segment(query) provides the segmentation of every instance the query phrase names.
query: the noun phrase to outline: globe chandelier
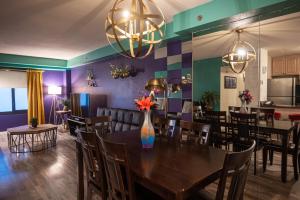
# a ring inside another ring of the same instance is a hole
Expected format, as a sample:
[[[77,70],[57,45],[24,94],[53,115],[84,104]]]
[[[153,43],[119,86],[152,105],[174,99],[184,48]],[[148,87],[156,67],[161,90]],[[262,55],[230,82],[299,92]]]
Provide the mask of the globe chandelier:
[[[238,74],[241,73],[246,70],[247,67],[251,62],[256,60],[256,52],[253,46],[249,43],[240,39],[240,34],[244,31],[242,30],[236,30],[237,35],[237,39],[234,43],[233,45],[228,51],[222,58],[222,61],[230,66],[233,72]]]
[[[153,0],[116,0],[112,8],[109,12],[107,17],[105,26],[106,34],[108,40],[111,46],[119,53],[127,57],[134,58],[144,58],[150,54],[156,45],[159,45],[162,41],[165,35],[165,19],[163,14],[159,7],[155,4]]]

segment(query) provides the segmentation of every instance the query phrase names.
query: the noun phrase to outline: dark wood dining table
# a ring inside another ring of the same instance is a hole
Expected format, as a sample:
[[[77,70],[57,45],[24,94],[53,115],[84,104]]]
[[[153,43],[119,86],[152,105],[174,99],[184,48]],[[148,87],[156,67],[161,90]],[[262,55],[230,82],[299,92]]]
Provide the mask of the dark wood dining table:
[[[105,139],[114,142],[127,144],[130,167],[134,178],[135,182],[142,185],[148,189],[162,197],[163,199],[174,200],[182,200],[187,198],[193,193],[213,182],[219,178],[222,169],[226,151],[207,146],[182,144],[177,144],[157,137],[153,149],[142,149],[139,131],[129,131],[127,132],[109,134],[105,136]],[[78,168],[78,200],[84,200],[84,187],[83,164],[83,156],[80,142],[76,140]]]
[[[287,179],[287,160],[288,152],[289,138],[292,138],[294,129],[297,127],[294,125],[289,121],[278,120],[274,120],[274,123],[267,123],[269,124],[260,121],[256,126],[252,125],[250,125],[251,128],[256,131],[258,135],[273,134],[279,135],[281,139],[281,143],[283,151],[281,153],[281,181],[286,183]],[[226,122],[221,122],[220,125],[229,128],[235,125],[230,122],[230,117],[228,117]],[[193,121],[204,122],[209,123],[209,120],[204,117],[197,119]]]

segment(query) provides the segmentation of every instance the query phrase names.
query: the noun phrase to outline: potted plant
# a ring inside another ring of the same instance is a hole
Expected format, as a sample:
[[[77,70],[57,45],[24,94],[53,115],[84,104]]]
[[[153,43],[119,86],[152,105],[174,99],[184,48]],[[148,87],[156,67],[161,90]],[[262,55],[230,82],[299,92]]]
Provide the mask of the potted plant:
[[[219,99],[219,94],[218,96],[215,92],[211,91],[207,91],[202,95],[201,102],[201,103],[205,105],[206,109],[210,111],[213,110],[214,106],[218,103]]]
[[[31,124],[32,128],[36,128],[38,124],[38,119],[34,117],[31,119]]]
[[[63,99],[62,102],[63,107],[64,105],[63,109],[64,111],[68,111],[70,104],[70,100],[66,99]]]

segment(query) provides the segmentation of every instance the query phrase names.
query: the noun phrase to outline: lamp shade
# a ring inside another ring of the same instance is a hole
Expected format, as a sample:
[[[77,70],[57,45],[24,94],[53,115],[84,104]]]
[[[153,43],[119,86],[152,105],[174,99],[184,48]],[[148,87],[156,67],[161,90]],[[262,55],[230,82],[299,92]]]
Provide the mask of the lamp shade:
[[[164,81],[163,79],[150,79],[149,81],[148,79],[147,85],[146,83],[145,89],[149,91],[153,91],[157,92],[165,90],[165,86]]]
[[[54,86],[48,86],[48,94],[51,95],[61,95],[62,93],[62,87]]]

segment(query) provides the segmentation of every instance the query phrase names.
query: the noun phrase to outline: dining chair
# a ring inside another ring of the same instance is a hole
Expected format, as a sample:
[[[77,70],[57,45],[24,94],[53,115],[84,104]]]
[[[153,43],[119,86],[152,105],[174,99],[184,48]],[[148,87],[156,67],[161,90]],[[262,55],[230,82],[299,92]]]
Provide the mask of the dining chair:
[[[300,138],[300,126],[299,122],[295,124],[295,127],[293,132],[293,136],[292,143],[291,141],[288,145],[287,153],[292,156],[293,165],[294,171],[294,176],[295,180],[298,180],[298,172],[299,174],[298,168],[300,171],[300,154],[299,150]],[[285,150],[282,147],[281,141],[277,140],[271,140],[269,143],[265,144],[265,146],[263,152],[263,170],[265,173],[266,169],[267,161],[268,151],[272,153],[269,153],[271,163],[272,165],[273,159],[273,152],[281,152]]]
[[[113,132],[112,131],[112,117],[110,116],[96,116],[98,117],[87,118],[85,119],[86,125],[86,129],[89,131],[94,131],[95,133],[96,129],[98,132],[102,132],[102,134],[109,133]]]
[[[206,145],[210,145],[211,143],[211,126],[210,124],[206,124],[197,122],[194,122],[193,125],[193,130],[198,136],[197,140],[196,138],[196,142],[197,144]]]
[[[199,191],[199,192],[188,200],[209,200],[207,199],[216,200],[221,200],[225,199],[230,200],[239,200],[243,199],[244,191],[247,179],[248,172],[251,161],[251,156],[255,148],[256,144],[254,140],[253,141],[249,148],[241,152],[230,152],[226,154],[224,161],[223,166],[220,177],[217,190],[216,195],[211,194],[204,190]],[[228,179],[230,182],[229,188],[227,191],[226,188]]]
[[[211,125],[212,137],[211,135],[213,145],[218,148],[220,148],[224,145],[226,149],[229,149],[229,144],[233,143],[232,142],[232,135],[229,133],[227,125],[227,116],[226,111],[206,111],[205,116],[205,117],[207,120]]]
[[[258,117],[259,121],[265,122],[267,124],[274,124],[275,109],[271,108],[257,108],[251,107],[250,109],[250,113],[254,114],[255,112],[257,115],[257,119]]]
[[[174,119],[168,119],[168,123],[166,133],[168,138],[175,138],[176,136],[176,120]]]
[[[130,170],[128,158],[128,154],[126,144],[114,143],[104,140],[101,136],[97,136],[97,143],[102,154],[105,171],[108,190],[108,200],[128,200],[135,199],[134,195],[134,191],[133,180]]]
[[[180,124],[179,137],[179,141],[182,142],[189,142],[193,140],[193,138],[195,142],[195,136],[193,130],[193,123],[189,121],[180,120]]]
[[[166,136],[167,134],[168,123],[168,119],[165,118],[161,116],[154,116],[152,121],[153,123],[154,129],[157,136]]]
[[[254,175],[256,175],[257,163],[257,151],[261,150],[263,148],[263,144],[259,139],[257,136],[258,131],[257,128],[258,119],[257,121],[257,115],[252,113],[253,114],[244,113],[230,112],[230,116],[232,129],[233,143],[233,150],[236,151],[241,151],[246,149],[250,147],[252,143],[252,139],[256,141],[256,145],[254,151]]]
[[[93,132],[80,131],[77,136],[79,141],[80,141],[82,148],[84,164],[85,169],[86,173],[87,193],[87,198],[88,200],[92,199],[92,193],[93,191],[100,195],[102,199],[106,199],[107,197],[107,190],[106,179],[105,175],[104,168],[100,152],[97,150],[96,139],[96,134]]]

